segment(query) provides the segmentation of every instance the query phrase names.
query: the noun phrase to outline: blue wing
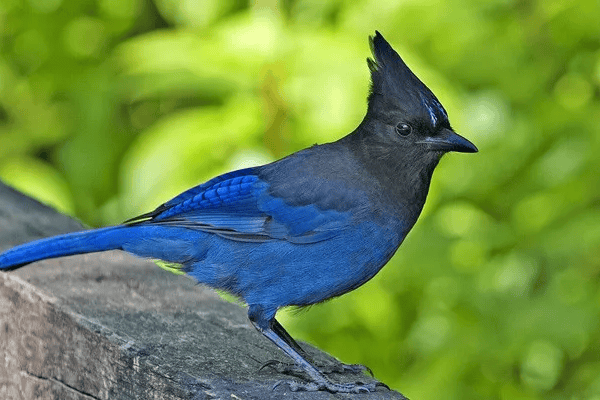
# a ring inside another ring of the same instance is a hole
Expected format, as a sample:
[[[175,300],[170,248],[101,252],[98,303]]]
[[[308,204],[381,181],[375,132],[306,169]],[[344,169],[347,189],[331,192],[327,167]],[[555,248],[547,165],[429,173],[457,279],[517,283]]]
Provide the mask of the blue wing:
[[[239,170],[222,175],[186,191],[153,211],[126,222],[129,223],[144,223],[179,226],[213,233],[232,240],[257,242],[279,239],[297,243],[312,243],[328,239],[336,235],[340,229],[348,224],[349,217],[348,213],[331,209],[325,210],[318,209],[314,204],[294,205],[282,198],[271,194],[270,185],[261,175],[259,167]]]

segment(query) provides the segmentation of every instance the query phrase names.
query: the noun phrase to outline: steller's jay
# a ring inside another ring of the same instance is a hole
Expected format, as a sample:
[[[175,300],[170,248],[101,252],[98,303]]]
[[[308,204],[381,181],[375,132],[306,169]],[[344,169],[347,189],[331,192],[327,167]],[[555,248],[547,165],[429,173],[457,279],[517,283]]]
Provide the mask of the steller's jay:
[[[417,220],[425,202],[433,171],[443,155],[448,152],[478,152],[473,144],[452,130],[445,110],[435,96],[410,70],[380,33],[370,39],[374,60],[367,59],[372,79],[366,116],[353,132],[335,142],[310,147],[270,164],[226,173],[188,190],[150,212],[115,226],[61,235],[21,245],[0,254],[0,269],[13,269],[41,259],[120,248],[135,255],[181,264],[184,271],[201,283],[236,295],[248,304],[248,316],[254,327],[293,359],[296,365],[311,378],[308,382],[288,382],[293,390],[322,390],[353,393],[374,391],[377,384],[354,383],[340,384],[331,381],[307,360],[306,354],[274,317],[279,308],[287,306],[308,306],[343,294],[359,287],[373,277],[391,258]]]

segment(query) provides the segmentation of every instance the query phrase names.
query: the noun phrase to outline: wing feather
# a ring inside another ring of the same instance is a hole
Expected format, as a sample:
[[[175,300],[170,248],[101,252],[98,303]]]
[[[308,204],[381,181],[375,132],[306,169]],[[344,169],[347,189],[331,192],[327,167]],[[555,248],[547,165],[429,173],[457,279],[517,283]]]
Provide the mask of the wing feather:
[[[291,205],[282,198],[271,195],[269,183],[260,178],[258,168],[249,168],[222,175],[186,191],[151,212],[132,219],[126,222],[133,224],[147,223],[185,227],[215,234],[228,239],[247,242],[262,242],[272,240],[285,240],[295,243],[312,243],[328,239],[336,235],[342,227],[348,223],[348,213],[332,210],[320,210],[314,205]]]

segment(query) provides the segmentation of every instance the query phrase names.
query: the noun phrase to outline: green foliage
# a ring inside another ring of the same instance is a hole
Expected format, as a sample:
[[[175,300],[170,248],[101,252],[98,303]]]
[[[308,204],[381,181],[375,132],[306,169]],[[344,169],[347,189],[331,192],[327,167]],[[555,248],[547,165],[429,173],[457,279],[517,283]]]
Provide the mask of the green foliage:
[[[486,2],[446,0],[406,1],[338,1],[291,0],[250,2],[235,0],[3,0],[0,4],[0,178],[93,226],[114,224],[155,207],[181,191],[227,170],[273,160],[309,145],[338,138],[353,129],[363,117],[368,86],[366,37],[378,28],[444,103],[456,130],[479,145],[478,155],[451,154],[438,167],[424,215],[392,261],[377,277],[357,291],[294,317],[282,316],[292,332],[348,362],[368,364],[380,378],[413,399],[600,399],[600,87],[600,6],[596,0],[538,1],[495,0]]]
[[[160,260],[154,260],[157,265],[157,266],[167,271],[177,275],[183,275],[186,273],[182,270],[182,266],[181,264],[171,263]]]

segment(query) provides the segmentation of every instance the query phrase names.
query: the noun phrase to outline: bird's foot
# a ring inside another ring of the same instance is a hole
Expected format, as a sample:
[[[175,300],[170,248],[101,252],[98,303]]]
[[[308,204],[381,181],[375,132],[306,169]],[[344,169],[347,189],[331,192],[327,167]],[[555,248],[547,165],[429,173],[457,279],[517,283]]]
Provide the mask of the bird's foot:
[[[334,383],[327,380],[307,382],[301,382],[290,380],[280,380],[273,386],[272,390],[281,385],[288,385],[291,391],[295,392],[298,391],[321,391],[319,390],[327,391],[331,393],[363,393],[374,392],[378,386],[386,387],[389,390],[388,386],[380,382],[375,382],[365,383],[361,382],[351,383]]]
[[[333,372],[343,373],[350,372],[348,373],[362,374],[366,372],[372,377],[374,377],[374,375],[371,369],[367,366],[360,364],[347,364],[341,363],[338,365],[332,366],[332,368],[338,368],[338,370],[333,370]]]
[[[348,364],[338,363],[333,365],[318,366],[319,372],[326,374],[330,374],[334,373],[343,374],[349,373],[354,374],[362,374],[365,372],[369,373],[373,377],[375,376],[369,367],[359,364]],[[300,365],[285,363],[275,360],[270,360],[261,366],[259,370],[269,367],[282,374],[299,374],[304,372],[304,370]]]

